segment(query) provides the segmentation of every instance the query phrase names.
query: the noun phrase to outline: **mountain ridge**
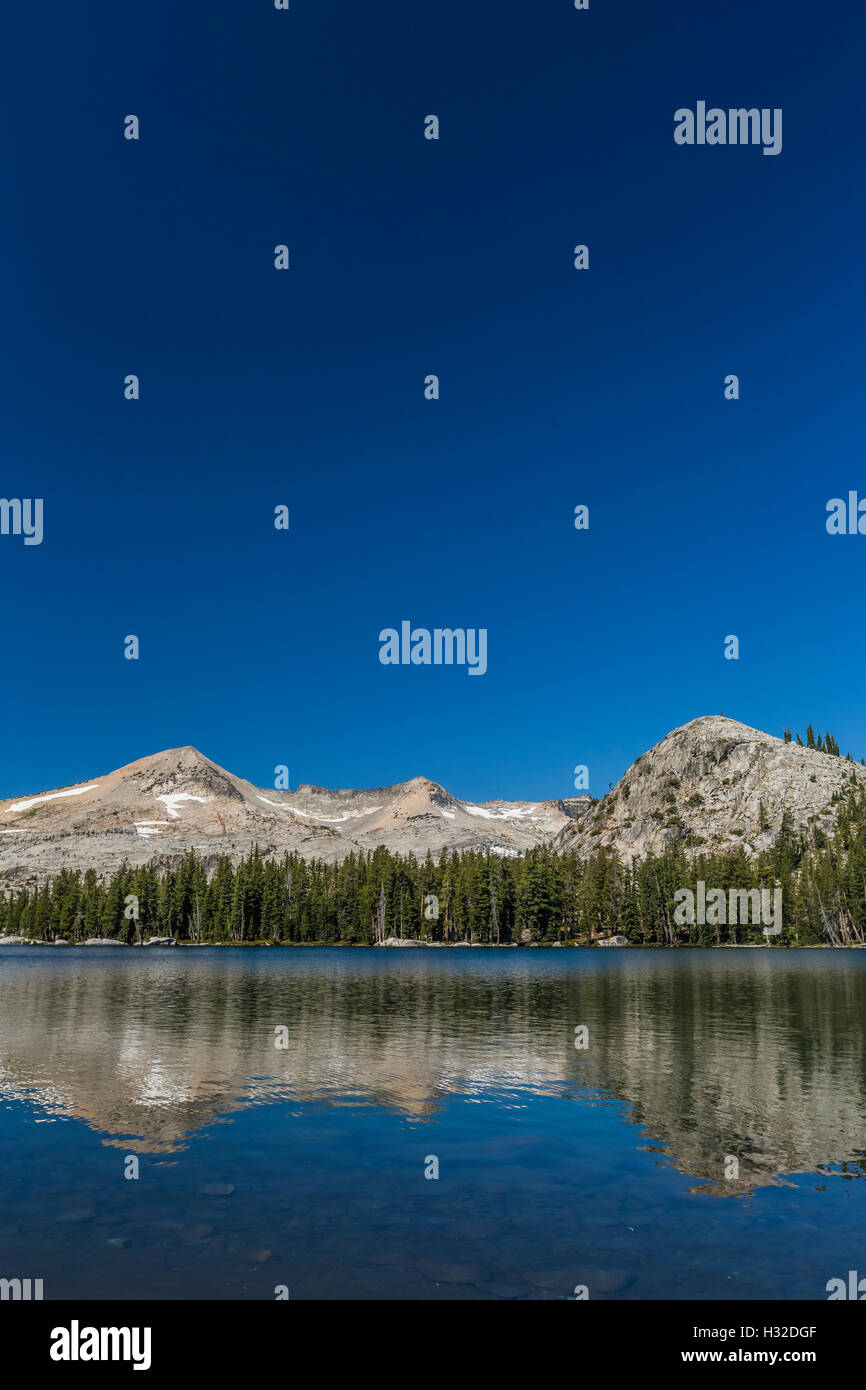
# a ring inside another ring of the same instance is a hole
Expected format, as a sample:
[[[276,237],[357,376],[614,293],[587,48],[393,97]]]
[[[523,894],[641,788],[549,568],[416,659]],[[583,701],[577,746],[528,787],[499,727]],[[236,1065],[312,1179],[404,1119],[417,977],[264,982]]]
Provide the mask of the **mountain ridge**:
[[[68,869],[113,872],[123,863],[173,862],[192,850],[208,860],[225,855],[236,863],[257,843],[266,857],[293,851],[330,862],[383,845],[397,852],[425,856],[428,851],[480,849],[511,856],[548,841],[590,801],[580,797],[534,802],[465,802],[425,775],[380,788],[334,790],[305,783],[293,791],[259,787],[221,767],[191,744],[150,754],[90,780],[0,801],[0,887],[12,887]]]
[[[866,786],[866,768],[836,754],[786,741],[721,715],[702,715],[676,728],[636,759],[601,801],[587,794],[534,801],[466,801],[424,775],[378,788],[334,790],[306,783],[292,791],[259,787],[223,768],[191,744],[159,751],[87,781],[0,802],[0,887],[12,887],[68,869],[113,872],[123,863],[174,862],[192,850],[210,862],[223,855],[237,863],[256,843],[267,858],[289,852],[332,863],[379,846],[414,857],[473,849],[512,857],[542,845],[588,857],[605,848],[629,863],[681,840],[689,849],[742,849],[753,855],[772,844],[786,819],[793,828],[831,828],[837,803],[851,785]]]

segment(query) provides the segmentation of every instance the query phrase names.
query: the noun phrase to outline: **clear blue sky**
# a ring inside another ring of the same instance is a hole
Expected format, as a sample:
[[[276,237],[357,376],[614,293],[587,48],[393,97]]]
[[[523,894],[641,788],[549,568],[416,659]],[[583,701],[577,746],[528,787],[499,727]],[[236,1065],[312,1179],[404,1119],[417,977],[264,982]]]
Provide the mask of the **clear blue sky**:
[[[3,447],[0,496],[44,498],[44,544],[1,536],[3,796],[72,783],[159,749],[188,743],[261,785],[286,763],[294,785],[377,786],[424,773],[466,798],[568,796],[575,763],[588,764],[594,794],[676,724],[720,711],[775,733],[813,721],[858,756],[866,752],[861,605],[866,538],[827,536],[826,500],[865,486],[863,4],[593,0],[587,14],[563,0],[439,0],[429,7],[400,0],[293,0],[288,14],[261,0],[47,3],[9,11],[2,50]],[[784,151],[676,146],[673,112],[696,103],[784,109]],[[381,666],[378,633],[408,617],[417,627],[486,627],[489,671]],[[141,376],[141,401],[122,399],[126,373]],[[590,272],[573,270],[575,244],[590,245]],[[574,531],[575,504],[590,505],[590,531]],[[291,531],[274,531],[273,508],[290,506]],[[424,401],[426,374],[441,376],[441,400]],[[290,271],[273,269],[275,244],[291,247]],[[141,140],[123,139],[123,117],[140,116]],[[740,636],[740,661],[723,660],[726,634]],[[124,635],[140,637],[140,661],[123,659]],[[724,377],[739,374],[741,400],[724,400]],[[440,117],[440,141],[423,139],[424,116]]]

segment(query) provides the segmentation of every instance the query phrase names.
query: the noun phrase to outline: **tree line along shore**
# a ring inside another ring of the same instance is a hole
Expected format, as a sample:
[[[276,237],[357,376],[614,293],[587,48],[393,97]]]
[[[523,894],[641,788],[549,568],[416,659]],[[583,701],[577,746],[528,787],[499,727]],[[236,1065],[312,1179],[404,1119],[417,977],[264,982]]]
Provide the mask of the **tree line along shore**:
[[[170,938],[179,943],[366,945],[412,939],[434,944],[509,945],[592,945],[616,935],[639,945],[750,945],[767,941],[761,923],[678,922],[676,892],[703,884],[725,891],[782,889],[782,925],[773,945],[866,945],[866,793],[852,789],[841,803],[831,835],[814,826],[797,832],[786,815],[772,848],[752,857],[742,847],[706,854],[679,841],[628,866],[606,847],[587,858],[541,846],[510,858],[490,851],[446,852],[420,860],[381,849],[349,855],[339,865],[307,860],[294,853],[268,859],[256,846],[236,865],[226,857],[207,864],[192,853],[171,865],[123,866],[111,876],[63,870],[50,880],[0,894],[0,937],[76,943],[99,939],[138,945],[152,938]]]

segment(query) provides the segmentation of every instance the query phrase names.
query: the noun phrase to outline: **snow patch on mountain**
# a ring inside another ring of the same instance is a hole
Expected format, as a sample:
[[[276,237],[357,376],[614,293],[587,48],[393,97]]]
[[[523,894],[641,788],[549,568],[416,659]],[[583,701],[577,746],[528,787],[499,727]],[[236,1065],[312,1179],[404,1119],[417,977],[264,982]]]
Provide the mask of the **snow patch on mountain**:
[[[44,794],[12,804],[6,809],[6,814],[24,811],[38,804],[56,800],[80,795],[88,791],[97,789],[99,783],[88,785],[58,792]]]
[[[159,795],[154,799],[165,803],[168,815],[173,819],[180,819],[180,813],[176,808],[178,804],[192,801],[205,804],[213,798],[197,796],[191,793],[184,792]]]

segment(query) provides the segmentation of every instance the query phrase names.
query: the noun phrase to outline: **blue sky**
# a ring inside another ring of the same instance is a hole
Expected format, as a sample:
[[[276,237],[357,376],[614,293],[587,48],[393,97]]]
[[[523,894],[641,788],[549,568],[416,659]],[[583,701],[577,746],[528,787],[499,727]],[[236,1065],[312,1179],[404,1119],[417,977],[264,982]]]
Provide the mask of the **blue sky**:
[[[286,763],[293,785],[378,786],[424,773],[468,799],[570,795],[574,764],[588,764],[595,795],[673,726],[719,710],[774,733],[813,721],[859,757],[866,752],[859,611],[866,538],[827,536],[826,501],[866,485],[863,457],[863,5],[733,1],[723,6],[595,0],[584,14],[564,0],[334,3],[294,0],[287,14],[260,0],[73,6],[52,1],[6,18],[0,148],[8,196],[1,228],[5,331],[0,396],[4,433],[0,496],[44,498],[44,543],[0,535],[3,648],[1,797],[72,783],[162,748],[188,743],[261,785]],[[675,145],[674,111],[697,103],[783,109],[783,152]],[[489,670],[380,665],[378,632],[406,619],[419,627],[486,627]],[[141,400],[123,400],[126,374],[141,376]],[[590,246],[590,271],[573,269],[575,244]],[[274,270],[276,244],[290,245],[291,270]],[[426,374],[440,375],[441,400],[424,400]],[[141,117],[140,141],[122,138],[128,113]],[[440,116],[440,141],[424,140],[424,116]],[[274,531],[275,505],[290,507],[290,531]],[[125,635],[140,636],[140,660],[123,659]],[[724,400],[726,374],[739,374],[741,399]],[[573,529],[576,504],[590,506],[590,530]],[[722,657],[728,633],[740,636],[740,661]]]

